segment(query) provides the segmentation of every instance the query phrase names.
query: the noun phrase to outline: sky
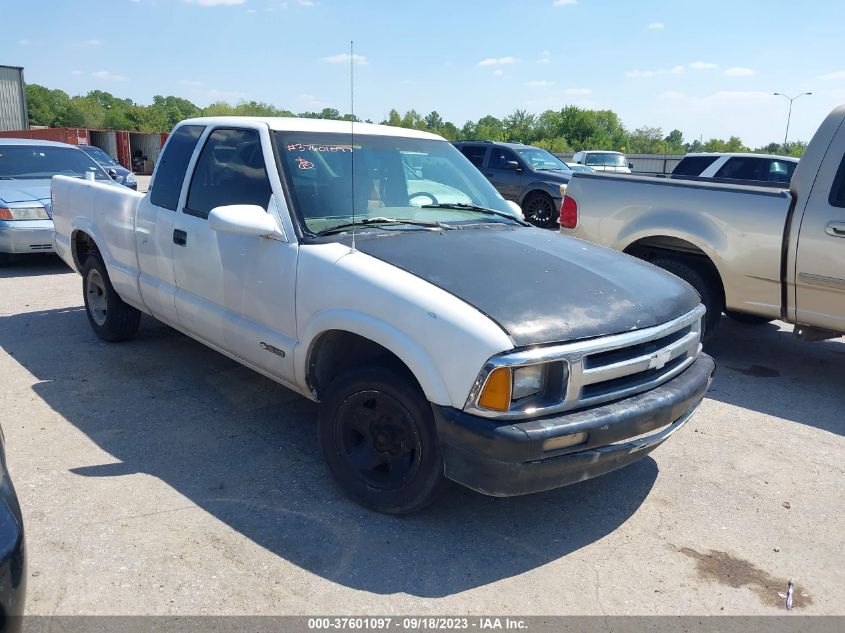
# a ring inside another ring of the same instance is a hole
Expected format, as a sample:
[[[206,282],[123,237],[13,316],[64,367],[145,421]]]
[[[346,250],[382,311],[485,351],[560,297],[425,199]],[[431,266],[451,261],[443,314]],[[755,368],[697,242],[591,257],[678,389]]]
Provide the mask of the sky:
[[[363,119],[384,120],[391,108],[426,113],[435,110],[458,126],[487,114],[502,117],[520,108],[536,113],[570,105],[615,110],[629,129],[647,126],[681,130],[686,140],[737,135],[752,147],[783,140],[789,102],[771,93],[813,93],[794,102],[789,138],[808,140],[829,110],[845,102],[845,3],[840,0],[710,0],[706,2],[643,0],[400,0],[0,0],[0,64],[25,67],[25,80],[79,95],[96,88],[148,104],[156,94],[182,96],[203,107],[216,100],[258,100],[297,112],[332,107],[348,113],[350,101],[349,40],[354,40],[355,114]]]

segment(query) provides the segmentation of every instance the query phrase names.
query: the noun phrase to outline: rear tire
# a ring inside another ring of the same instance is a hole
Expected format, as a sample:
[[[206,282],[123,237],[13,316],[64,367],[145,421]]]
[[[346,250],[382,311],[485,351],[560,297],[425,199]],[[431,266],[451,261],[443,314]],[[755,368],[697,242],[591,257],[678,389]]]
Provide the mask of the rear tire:
[[[740,323],[748,325],[763,325],[775,320],[767,317],[732,311],[727,311],[726,309],[725,314],[731,319]]]
[[[319,438],[324,458],[335,480],[344,493],[359,504],[379,512],[399,515],[417,511],[434,501],[447,486],[442,458],[430,404],[412,378],[403,371],[380,366],[369,366],[354,369],[336,378],[327,388],[321,403],[319,415]]]
[[[83,287],[83,295],[87,314],[90,325],[100,339],[110,342],[116,342],[128,340],[134,337],[139,327],[141,315],[140,311],[124,302],[116,292],[111,283],[104,263],[98,254],[92,254],[87,259],[82,269]]]
[[[529,194],[525,199],[522,206],[524,217],[527,221],[536,226],[542,228],[549,228],[554,225],[559,215],[559,210],[555,206],[551,196],[541,191],[536,191]]]
[[[724,306],[724,301],[722,291],[717,279],[707,271],[680,259],[669,257],[657,257],[649,261],[654,265],[659,267],[681,278],[693,287],[699,294],[707,312],[704,318],[704,330],[702,334],[702,339],[708,339],[714,334],[719,324]]]

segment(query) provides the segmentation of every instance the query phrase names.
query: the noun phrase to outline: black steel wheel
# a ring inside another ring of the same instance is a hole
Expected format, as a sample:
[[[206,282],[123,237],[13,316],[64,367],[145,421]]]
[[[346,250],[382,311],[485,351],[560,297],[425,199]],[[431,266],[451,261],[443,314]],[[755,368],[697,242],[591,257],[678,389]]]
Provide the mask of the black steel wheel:
[[[323,455],[336,481],[347,496],[367,507],[390,514],[404,514],[418,510],[432,502],[444,488],[443,462],[436,436],[430,405],[412,379],[400,371],[374,366],[356,369],[335,379],[328,388],[321,404],[319,431]]]
[[[552,197],[543,192],[535,191],[527,196],[524,201],[522,207],[525,219],[532,224],[541,228],[548,228],[554,225],[559,215],[559,209],[556,209]]]

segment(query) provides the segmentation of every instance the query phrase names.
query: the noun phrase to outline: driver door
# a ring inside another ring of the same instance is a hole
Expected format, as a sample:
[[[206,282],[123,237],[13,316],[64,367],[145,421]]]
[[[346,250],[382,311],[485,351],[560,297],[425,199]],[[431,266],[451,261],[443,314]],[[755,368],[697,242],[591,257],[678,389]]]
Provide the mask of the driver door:
[[[502,195],[505,199],[517,201],[522,188],[523,169],[515,153],[506,148],[492,147],[490,152],[488,166],[484,173],[490,181]]]
[[[297,246],[285,236],[280,238],[260,237],[215,231],[208,227],[208,214],[217,206],[241,204],[260,206],[282,226],[276,202],[281,194],[267,134],[263,144],[260,129],[218,128],[210,131],[196,160],[184,204],[177,216],[173,234],[173,262],[176,287],[176,309],[180,323],[185,331],[212,346],[288,382],[294,382],[292,352],[296,337],[294,306]],[[271,173],[277,185],[271,184]]]

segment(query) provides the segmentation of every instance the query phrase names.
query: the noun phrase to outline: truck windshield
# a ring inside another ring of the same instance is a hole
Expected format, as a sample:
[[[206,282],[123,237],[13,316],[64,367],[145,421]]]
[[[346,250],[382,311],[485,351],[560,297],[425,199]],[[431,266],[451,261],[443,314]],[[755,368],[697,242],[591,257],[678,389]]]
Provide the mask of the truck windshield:
[[[627,167],[627,162],[624,155],[616,153],[587,153],[585,160],[585,164],[589,166],[618,167]]]
[[[546,150],[537,148],[516,149],[518,155],[535,170],[550,170],[571,171],[571,168],[562,161]]]
[[[92,159],[79,149],[51,146],[29,145],[0,145],[0,179],[48,179],[55,175],[64,175],[83,178],[86,173],[93,173],[96,180],[111,181],[105,172]]]
[[[356,224],[369,218],[408,220],[429,223],[495,222],[508,223],[513,213],[503,198],[471,163],[448,142],[428,139],[374,135],[354,135],[354,146],[348,134],[293,132],[277,132],[277,146],[294,207],[309,233],[316,234],[353,221],[353,203]],[[479,212],[478,207],[487,208],[510,217]],[[401,225],[393,222],[392,227],[419,228],[419,224]],[[370,226],[385,226],[371,221]]]

